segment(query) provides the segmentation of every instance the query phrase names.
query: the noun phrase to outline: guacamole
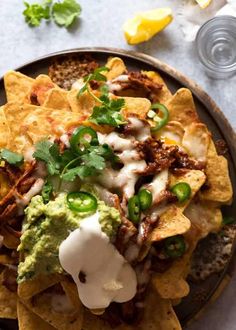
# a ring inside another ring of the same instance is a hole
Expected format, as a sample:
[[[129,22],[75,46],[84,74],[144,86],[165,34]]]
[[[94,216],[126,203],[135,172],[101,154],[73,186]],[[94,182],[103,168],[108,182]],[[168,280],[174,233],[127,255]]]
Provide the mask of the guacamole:
[[[26,214],[23,227],[23,233],[21,237],[21,242],[18,248],[25,260],[19,264],[18,271],[18,281],[19,283],[32,278],[38,274],[59,273],[63,272],[62,268],[59,262],[58,253],[59,247],[62,242],[71,232],[79,227],[82,220],[95,212],[80,213],[72,210],[68,207],[65,193],[61,193],[56,199],[44,204],[42,196],[34,196],[25,211]],[[102,231],[110,237],[114,235],[121,221],[119,212],[115,208],[107,206],[104,202],[98,200],[99,221]]]

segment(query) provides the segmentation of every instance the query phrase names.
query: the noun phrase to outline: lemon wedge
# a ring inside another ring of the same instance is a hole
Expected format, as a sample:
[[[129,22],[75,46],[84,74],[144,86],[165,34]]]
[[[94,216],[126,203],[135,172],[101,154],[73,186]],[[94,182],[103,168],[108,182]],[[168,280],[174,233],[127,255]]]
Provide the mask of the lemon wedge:
[[[173,18],[172,11],[170,8],[161,8],[143,12],[138,14],[133,18],[126,21],[123,27],[124,32],[126,40],[130,44],[137,44],[148,40],[156,34],[162,30],[171,22]]]
[[[204,9],[209,6],[212,1],[213,0],[196,0],[196,1],[202,9]]]

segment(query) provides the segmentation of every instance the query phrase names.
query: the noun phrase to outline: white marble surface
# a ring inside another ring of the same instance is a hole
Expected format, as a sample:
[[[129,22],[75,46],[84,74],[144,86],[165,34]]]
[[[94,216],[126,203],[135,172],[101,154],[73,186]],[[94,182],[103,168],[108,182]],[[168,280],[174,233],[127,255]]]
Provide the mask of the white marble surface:
[[[68,31],[58,27],[53,23],[44,23],[38,28],[29,28],[22,15],[23,5],[21,0],[0,0],[0,77],[6,71],[17,67],[40,56],[53,52],[66,49],[88,46],[109,46],[140,51],[158,58],[173,66],[189,77],[195,80],[204,88],[220,107],[235,129],[236,127],[236,93],[235,88],[236,76],[225,80],[212,80],[206,76],[197,59],[194,48],[194,44],[185,42],[179,27],[179,19],[176,14],[172,24],[164,31],[149,42],[136,46],[128,46],[124,40],[121,28],[124,21],[138,11],[145,10],[157,7],[171,6],[175,15],[181,0],[79,0],[83,10],[81,18],[76,26]],[[201,319],[190,326],[187,330],[206,330],[210,329],[219,330],[236,330],[236,315],[235,311],[236,299],[235,291],[236,277],[234,279],[216,303],[209,308],[207,313]]]

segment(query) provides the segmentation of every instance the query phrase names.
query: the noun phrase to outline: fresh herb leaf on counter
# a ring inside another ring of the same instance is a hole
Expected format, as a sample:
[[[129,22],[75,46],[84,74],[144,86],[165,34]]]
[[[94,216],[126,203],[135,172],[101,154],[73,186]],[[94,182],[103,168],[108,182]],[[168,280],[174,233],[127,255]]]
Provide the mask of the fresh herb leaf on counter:
[[[53,4],[52,11],[53,18],[56,23],[61,26],[65,26],[67,28],[71,26],[74,22],[76,18],[80,15],[81,11],[81,6],[74,0],[65,0],[62,2],[58,2]]]
[[[79,3],[75,0],[69,0],[59,1],[53,2],[53,0],[44,0],[41,4],[35,3],[31,4],[24,2],[26,9],[22,12],[25,17],[25,21],[31,26],[35,27],[40,25],[42,19],[50,20],[52,18],[57,25],[62,26],[67,28],[71,26],[75,22],[76,18],[80,15],[81,11],[81,7]]]
[[[52,0],[47,0],[49,1],[44,1],[42,5],[36,3],[32,4],[25,2],[24,3],[26,7],[27,8],[23,11],[23,15],[25,16],[25,21],[30,25],[35,27],[40,25],[42,19],[46,19],[46,20],[50,19],[50,6],[52,2]]]
[[[7,149],[2,149],[0,155],[1,159],[6,161],[8,163],[12,165],[18,166],[22,165],[23,161],[24,161],[24,157],[21,155],[17,153],[11,151]]]

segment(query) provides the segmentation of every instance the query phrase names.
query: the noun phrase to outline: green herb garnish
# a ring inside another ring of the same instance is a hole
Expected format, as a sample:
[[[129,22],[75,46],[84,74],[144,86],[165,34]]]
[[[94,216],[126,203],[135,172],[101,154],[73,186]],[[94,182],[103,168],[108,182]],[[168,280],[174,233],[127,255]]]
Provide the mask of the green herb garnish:
[[[62,180],[67,181],[73,181],[78,177],[82,180],[89,176],[93,176],[104,169],[108,160],[112,164],[119,161],[118,157],[114,153],[112,149],[106,144],[100,145],[99,144],[94,146],[89,143],[84,147],[83,153],[79,152],[75,149],[72,146],[61,153],[58,144],[51,142],[47,140],[42,140],[35,145],[36,150],[33,155],[37,160],[43,161],[46,163],[48,172],[50,176],[57,175],[60,177],[60,181],[58,190],[60,190],[61,182]],[[76,129],[70,140],[71,142],[73,139],[75,134],[77,134],[77,129]],[[82,125],[81,128],[85,128]],[[94,131],[95,135],[97,133]]]
[[[94,80],[97,81],[101,81],[105,82],[107,80],[106,76],[101,73],[109,70],[110,69],[104,66],[103,66],[96,69],[95,69],[93,73],[91,73],[85,77],[84,78],[84,86],[79,90],[78,97],[79,97],[86,91],[90,93],[94,98],[100,102],[98,98],[92,93],[90,91],[89,87],[89,83]]]
[[[67,28],[71,26],[75,22],[76,18],[80,15],[81,11],[81,7],[76,0],[71,0],[57,1],[53,3],[53,0],[44,0],[41,4],[35,3],[31,4],[24,2],[26,9],[22,12],[25,17],[25,21],[31,26],[35,27],[40,25],[42,19],[49,20],[52,18],[57,25],[62,26]]]
[[[80,15],[81,11],[81,6],[74,0],[65,0],[63,1],[54,3],[52,9],[52,15],[55,22],[57,24],[60,26],[63,26],[67,28],[71,26],[74,22],[76,18]]]
[[[41,193],[42,195],[43,200],[45,204],[48,203],[50,199],[53,192],[53,186],[51,182],[47,181],[46,181],[44,185]]]
[[[21,155],[17,153],[11,151],[7,149],[2,149],[0,155],[1,159],[6,161],[8,163],[12,165],[18,166],[22,165],[23,161],[24,161],[24,157]]]

